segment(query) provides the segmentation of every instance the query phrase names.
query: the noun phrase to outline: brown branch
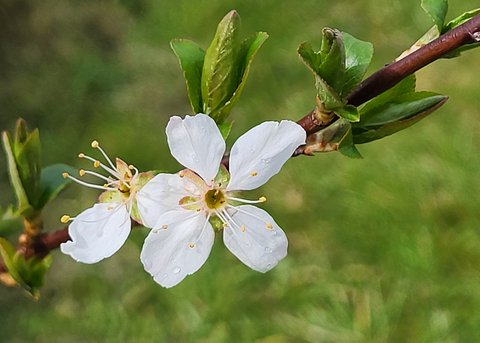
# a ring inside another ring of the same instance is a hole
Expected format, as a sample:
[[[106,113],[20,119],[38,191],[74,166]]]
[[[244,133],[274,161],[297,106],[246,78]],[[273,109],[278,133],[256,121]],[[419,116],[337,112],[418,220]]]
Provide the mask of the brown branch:
[[[434,61],[462,46],[480,41],[480,13],[463,24],[449,31],[443,35],[408,55],[403,58],[388,65],[379,70],[363,81],[347,98],[348,103],[353,105],[358,106],[372,99],[378,95],[391,88],[406,77],[410,75]],[[318,125],[313,111],[297,122],[303,127],[308,134],[312,134],[327,126],[332,123]]]
[[[463,45],[469,44],[480,41],[480,14],[465,23],[450,31],[400,60],[384,67],[366,79],[347,97],[348,103],[358,106],[364,103],[392,87],[406,77],[411,74]],[[29,246],[25,252],[25,256],[30,257],[36,256],[43,257],[69,239],[68,231],[67,227],[56,231],[41,234],[35,242]],[[311,134],[329,125],[336,120],[336,116],[328,123],[319,123],[317,119],[314,111],[312,111],[297,122],[306,130],[307,134]],[[0,274],[7,271],[1,259],[0,259]],[[223,163],[228,163],[228,159],[224,159]]]
[[[24,253],[27,258],[33,257],[37,257],[41,258],[47,255],[51,251],[58,248],[60,244],[65,242],[70,239],[68,232],[68,228],[64,228],[56,231],[43,233],[28,247],[26,249]],[[0,274],[7,271],[6,267],[0,258]]]

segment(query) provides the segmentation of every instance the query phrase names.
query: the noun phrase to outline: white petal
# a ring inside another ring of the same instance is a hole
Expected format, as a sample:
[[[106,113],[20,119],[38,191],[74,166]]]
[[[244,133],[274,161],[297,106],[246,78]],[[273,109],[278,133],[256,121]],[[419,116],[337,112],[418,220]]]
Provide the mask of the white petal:
[[[143,246],[141,254],[141,260],[146,271],[152,275],[155,281],[164,287],[172,287],[182,281],[186,276],[194,273],[204,264],[210,253],[214,240],[214,232],[204,213],[195,214],[192,216],[192,211],[181,210],[167,212],[160,219],[158,225],[159,229],[152,230],[148,235]],[[163,224],[168,226],[162,229]]]
[[[266,272],[276,266],[280,260],[284,258],[287,254],[288,241],[286,236],[282,229],[278,226],[270,215],[262,209],[249,205],[243,205],[231,210],[231,219],[224,231],[223,237],[224,243],[231,252],[245,264],[256,271],[262,272]]]
[[[158,220],[161,215],[168,211],[180,208],[179,204],[179,200],[184,197],[193,195],[198,192],[194,185],[187,184],[188,180],[182,178],[177,174],[158,174],[144,185],[136,195],[138,210],[144,226],[152,228]]]
[[[280,122],[265,122],[253,128],[240,137],[234,144],[231,150],[229,166],[231,177],[227,190],[248,190],[255,189],[267,182],[273,176],[278,173],[285,162],[290,158],[297,147],[305,143],[306,134],[301,126],[291,121],[284,120]]]
[[[180,164],[198,173],[208,184],[215,178],[225,151],[225,143],[219,130],[213,119],[204,114],[198,114],[194,116],[186,116],[183,120],[177,116],[172,117],[167,125],[166,130],[167,138],[171,153]]]
[[[68,230],[71,240],[64,243],[60,246],[62,252],[71,256],[75,261],[91,264],[111,256],[123,246],[131,230],[131,225],[130,216],[124,203],[99,203],[79,214],[68,227]]]

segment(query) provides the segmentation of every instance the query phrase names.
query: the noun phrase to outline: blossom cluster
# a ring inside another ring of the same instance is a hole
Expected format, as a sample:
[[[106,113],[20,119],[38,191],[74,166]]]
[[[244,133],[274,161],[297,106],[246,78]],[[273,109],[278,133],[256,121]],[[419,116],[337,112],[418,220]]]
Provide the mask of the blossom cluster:
[[[61,245],[61,251],[79,262],[95,263],[114,254],[126,241],[131,230],[131,219],[151,229],[145,240],[140,257],[146,271],[163,287],[172,287],[197,270],[205,263],[213,246],[216,227],[222,228],[224,244],[239,260],[252,269],[261,272],[267,272],[277,265],[287,254],[288,241],[284,232],[267,212],[253,205],[266,201],[263,196],[255,200],[241,198],[242,192],[259,188],[279,171],[298,146],[305,143],[306,134],[302,127],[292,121],[264,122],[245,133],[232,145],[227,164],[225,160],[226,144],[214,120],[203,113],[183,118],[175,116],[170,119],[166,128],[167,140],[172,156],[186,168],[174,174],[146,172],[140,172],[134,167],[117,158],[114,163],[96,141],[92,142],[92,147],[98,149],[106,160],[106,164],[82,153],[78,157],[90,160],[94,166],[107,172],[108,176],[92,171],[80,170],[80,176],[88,175],[102,179],[103,185],[91,184],[64,172],[64,176],[86,186],[103,190],[98,202],[75,217],[63,216],[62,221],[66,223],[70,221],[69,232],[71,240]]]

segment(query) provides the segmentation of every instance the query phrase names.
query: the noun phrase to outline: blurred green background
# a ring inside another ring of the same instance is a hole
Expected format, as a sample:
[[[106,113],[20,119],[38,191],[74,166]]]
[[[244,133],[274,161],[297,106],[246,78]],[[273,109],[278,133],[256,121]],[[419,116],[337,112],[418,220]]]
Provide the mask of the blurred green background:
[[[417,73],[419,89],[436,91],[450,96],[450,100],[436,113],[403,133],[360,147],[365,159],[351,160],[334,153],[293,159],[261,191],[270,200],[264,205],[289,236],[289,256],[266,275],[249,270],[224,247],[220,236],[205,267],[173,289],[164,289],[154,283],[140,265],[139,252],[147,230],[135,230],[127,244],[115,256],[95,265],[81,265],[57,251],[40,300],[36,303],[21,290],[0,287],[0,342],[469,342],[480,341],[480,187],[480,120],[479,52],[474,50],[455,60],[441,60]],[[296,55],[296,46],[307,39],[318,43],[322,26],[335,27],[374,43],[376,52],[370,73],[392,60],[431,26],[417,0],[399,1],[336,1],[222,0],[179,1],[130,0],[106,1],[0,0],[0,129],[12,129],[17,116],[24,117],[32,127],[40,127],[45,165],[62,161],[80,168],[86,166],[75,158],[79,151],[89,152],[90,141],[97,138],[111,155],[118,156],[142,170],[155,169],[178,170],[178,165],[168,153],[163,129],[170,115],[190,113],[183,78],[168,41],[173,38],[191,38],[206,47],[213,35],[218,22],[232,7],[240,12],[245,35],[261,30],[271,35],[255,60],[243,97],[232,114],[236,124],[228,143],[262,120],[298,119],[312,109],[314,93],[313,79]],[[97,194],[75,185],[45,211],[48,229],[60,228],[59,217],[65,213],[74,215],[90,205]],[[0,202],[2,206],[12,201],[3,152],[0,157]],[[449,18],[476,6],[478,2],[451,0]]]

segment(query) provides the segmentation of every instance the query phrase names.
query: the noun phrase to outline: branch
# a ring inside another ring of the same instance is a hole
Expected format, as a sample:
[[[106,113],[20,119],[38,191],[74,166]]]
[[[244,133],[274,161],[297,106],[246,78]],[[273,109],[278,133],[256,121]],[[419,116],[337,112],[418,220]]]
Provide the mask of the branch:
[[[391,88],[405,78],[434,61],[464,45],[475,43],[480,41],[480,13],[463,24],[453,29],[436,39],[401,59],[386,66],[376,72],[362,82],[347,98],[348,103],[353,105],[358,106],[372,99],[378,95]],[[300,125],[304,128],[308,135],[316,132],[330,125],[335,119],[331,123],[319,125],[316,119],[314,109],[311,112],[297,122]]]

